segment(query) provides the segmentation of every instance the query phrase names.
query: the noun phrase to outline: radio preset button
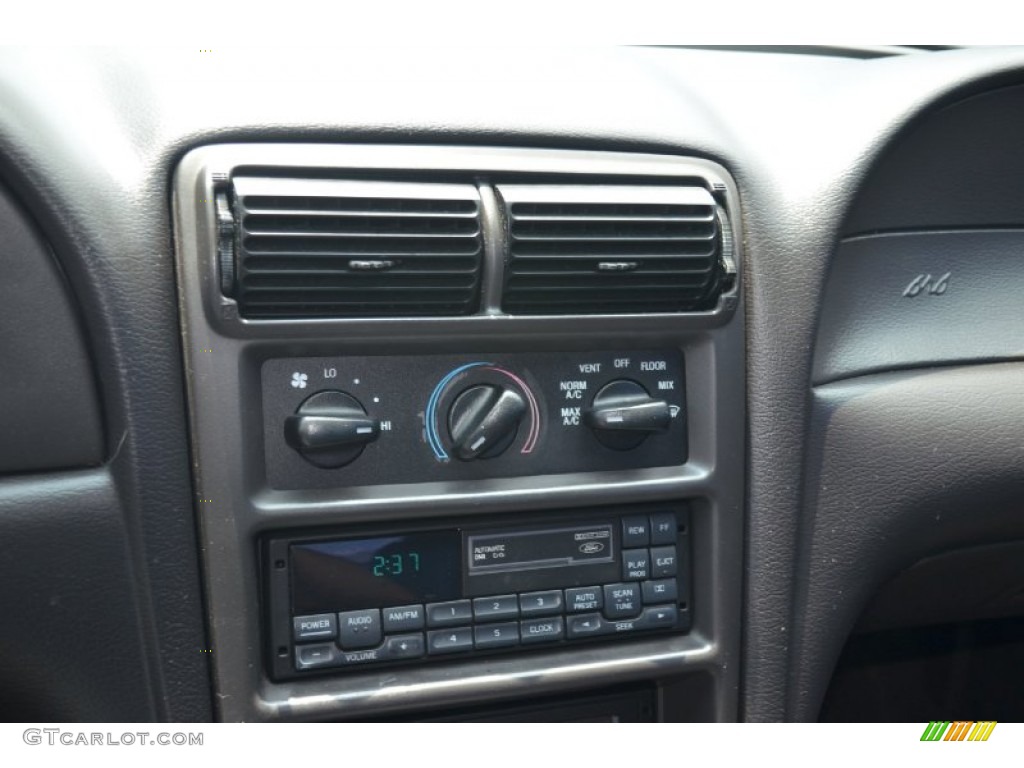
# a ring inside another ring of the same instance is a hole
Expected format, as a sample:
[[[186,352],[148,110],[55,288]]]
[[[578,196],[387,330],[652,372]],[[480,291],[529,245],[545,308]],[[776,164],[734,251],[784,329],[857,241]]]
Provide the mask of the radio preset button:
[[[385,646],[387,658],[394,659],[416,658],[424,655],[425,651],[424,638],[423,632],[410,634],[386,637]]]
[[[519,607],[517,595],[512,594],[477,598],[473,599],[473,612],[477,621],[493,621],[519,617]]]
[[[564,619],[560,617],[532,619],[522,621],[520,626],[521,640],[523,644],[560,640],[564,635]]]
[[[351,611],[338,614],[339,644],[343,649],[350,650],[373,647],[381,642],[382,634],[380,612],[379,608],[369,610]]]
[[[643,600],[644,604],[656,603],[675,602],[678,598],[677,584],[675,579],[665,579],[654,581],[646,581],[641,584]]]
[[[660,513],[651,515],[651,534],[650,543],[653,545],[660,545],[675,544],[677,537],[677,523],[675,515],[671,513]]]
[[[622,520],[622,544],[623,548],[647,546],[650,542],[650,522],[649,518],[642,516],[637,516],[633,517],[627,517]]]
[[[383,609],[383,628],[386,633],[402,632],[424,628],[425,620],[424,609],[422,605],[408,605]]]
[[[622,551],[622,572],[621,577],[625,580],[644,580],[650,578],[650,552],[646,549],[635,549]]]
[[[513,646],[519,644],[519,625],[516,621],[475,627],[474,632],[475,648],[484,649]]]
[[[437,630],[428,632],[428,650],[430,654],[442,654],[473,650],[473,627],[460,627],[455,629]]]
[[[579,613],[591,611],[599,611],[603,606],[603,593],[600,586],[594,586],[592,587],[584,587],[565,589],[566,610],[573,613]]]
[[[604,586],[604,596],[605,600],[604,615],[611,620],[630,618],[637,616],[641,613],[641,598],[639,586],[635,583],[608,584]]]
[[[329,666],[333,665],[336,660],[336,648],[332,642],[320,644],[299,646],[295,648],[295,665],[297,670],[304,670]]]
[[[337,618],[335,614],[319,614],[317,615],[301,616],[293,618],[293,636],[296,641],[305,641],[317,639],[335,639],[337,629]]]
[[[651,553],[651,559],[652,563],[651,576],[656,579],[676,577],[677,571],[677,555],[676,546],[666,547],[652,548]]]
[[[472,621],[472,607],[469,599],[439,603],[427,604],[426,609],[428,626],[435,627],[467,623]]]
[[[558,590],[550,590],[528,593],[524,593],[519,596],[521,612],[523,616],[532,616],[555,615],[562,612],[563,600],[562,592]]]

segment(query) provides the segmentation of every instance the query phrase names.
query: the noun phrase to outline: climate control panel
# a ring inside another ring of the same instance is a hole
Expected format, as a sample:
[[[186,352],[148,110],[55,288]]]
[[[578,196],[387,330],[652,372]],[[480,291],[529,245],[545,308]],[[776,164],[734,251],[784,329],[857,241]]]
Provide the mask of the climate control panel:
[[[683,357],[677,349],[586,353],[533,353],[462,356],[387,356],[288,358],[266,360],[262,368],[265,453],[268,485],[277,489],[292,489],[506,477],[678,465],[687,461],[687,408]]]

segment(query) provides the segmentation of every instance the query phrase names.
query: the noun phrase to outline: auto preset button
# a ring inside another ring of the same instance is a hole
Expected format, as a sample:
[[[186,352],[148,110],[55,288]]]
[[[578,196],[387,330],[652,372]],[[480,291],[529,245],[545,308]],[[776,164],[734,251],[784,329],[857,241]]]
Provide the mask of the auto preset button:
[[[603,592],[600,586],[572,588],[565,590],[566,610],[573,613],[580,613],[600,610],[603,606]]]

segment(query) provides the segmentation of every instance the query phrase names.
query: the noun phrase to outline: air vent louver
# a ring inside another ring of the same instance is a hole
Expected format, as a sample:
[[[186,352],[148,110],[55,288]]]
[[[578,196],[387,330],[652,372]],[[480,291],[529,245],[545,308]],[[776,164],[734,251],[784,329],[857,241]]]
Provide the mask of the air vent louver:
[[[238,227],[237,267],[233,292],[243,316],[250,318],[286,318],[468,315],[478,309],[482,255],[479,194],[473,185],[401,183],[315,179],[236,177],[233,182],[235,216]]]
[[[715,199],[701,187],[568,186],[510,185],[498,187],[505,206],[509,254],[502,307],[509,314],[608,314],[694,311],[711,308],[717,299],[723,279],[720,232]]]

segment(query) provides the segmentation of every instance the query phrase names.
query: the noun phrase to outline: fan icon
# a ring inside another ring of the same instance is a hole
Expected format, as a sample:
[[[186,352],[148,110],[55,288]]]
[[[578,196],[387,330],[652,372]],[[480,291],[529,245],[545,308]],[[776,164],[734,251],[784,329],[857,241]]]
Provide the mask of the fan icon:
[[[308,377],[306,373],[294,372],[291,379],[291,386],[294,388],[304,389],[307,385],[307,381]]]

